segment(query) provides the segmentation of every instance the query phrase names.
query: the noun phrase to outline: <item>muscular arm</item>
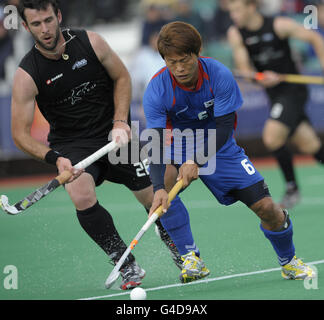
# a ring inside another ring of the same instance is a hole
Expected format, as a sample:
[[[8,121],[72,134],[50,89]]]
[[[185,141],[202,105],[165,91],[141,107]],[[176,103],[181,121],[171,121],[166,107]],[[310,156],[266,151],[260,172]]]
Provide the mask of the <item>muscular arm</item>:
[[[233,51],[233,56],[236,69],[244,76],[246,75],[246,81],[254,74],[254,69],[251,64],[249,54],[243,42],[243,38],[238,30],[235,26],[231,26],[227,33],[227,37],[231,47]],[[264,87],[271,87],[278,84],[280,80],[279,76],[275,73],[268,70],[264,72],[265,78],[261,80],[262,79],[257,79],[257,82]]]
[[[11,105],[12,113],[11,123],[13,140],[18,148],[33,157],[40,160],[45,160],[45,156],[51,149],[44,144],[38,141],[31,136],[31,127],[34,119],[35,101],[35,97],[38,93],[37,87],[29,74],[22,69],[20,67],[16,72],[13,83],[12,97],[12,101]],[[83,171],[83,169],[78,170],[73,168],[69,159],[59,156],[56,161],[56,165],[60,173],[65,170],[69,170],[72,172],[72,176],[67,182],[71,182],[79,176]]]
[[[319,60],[323,70],[324,70],[324,41],[320,35],[316,32],[312,30],[305,29],[304,26],[296,22],[292,19],[285,17],[277,17],[274,22],[274,29],[277,35],[282,39],[291,37],[308,43],[312,45],[314,49]]]
[[[235,26],[231,26],[228,31],[227,34],[227,38],[232,49],[235,66],[239,71],[249,73],[254,71],[253,67],[251,65],[248,51],[244,45],[242,37],[238,30]]]
[[[26,153],[37,159],[44,160],[46,154],[50,149],[44,144],[34,139],[31,135],[31,127],[33,122],[35,105],[35,97],[38,93],[37,88],[31,76],[22,69],[20,67],[16,72],[13,83],[12,98],[11,106],[12,114],[11,123],[13,139],[17,147]]]
[[[121,60],[116,53],[112,50],[108,44],[101,36],[96,33],[88,31],[88,36],[91,44],[99,60],[105,68],[110,76],[114,82],[114,101],[115,107],[114,120],[123,120],[127,121],[128,117],[131,99],[131,81],[130,76],[126,68]]]

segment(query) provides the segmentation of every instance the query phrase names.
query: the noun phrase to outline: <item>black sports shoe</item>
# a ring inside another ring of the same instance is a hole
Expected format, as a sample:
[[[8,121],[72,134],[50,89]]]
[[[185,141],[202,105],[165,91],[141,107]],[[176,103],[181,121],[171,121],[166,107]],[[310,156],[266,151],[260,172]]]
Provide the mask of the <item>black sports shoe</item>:
[[[298,188],[294,187],[287,186],[287,188],[285,194],[282,199],[280,203],[280,206],[284,209],[288,209],[292,208],[300,201],[301,197]]]

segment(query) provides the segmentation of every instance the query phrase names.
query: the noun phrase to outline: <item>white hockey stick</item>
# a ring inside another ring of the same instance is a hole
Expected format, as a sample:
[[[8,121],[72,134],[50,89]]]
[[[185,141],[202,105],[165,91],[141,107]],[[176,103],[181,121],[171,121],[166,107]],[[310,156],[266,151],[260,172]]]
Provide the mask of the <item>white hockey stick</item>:
[[[71,178],[72,174],[70,171],[63,171],[62,173],[46,184],[36,190],[20,201],[13,205],[10,205],[7,195],[1,195],[0,201],[0,205],[5,212],[12,215],[16,215],[22,212],[46,196],[53,191],[59,186],[65,183]],[[73,168],[79,169],[83,169],[87,167],[114,149],[117,145],[114,140],[94,153],[78,163]]]

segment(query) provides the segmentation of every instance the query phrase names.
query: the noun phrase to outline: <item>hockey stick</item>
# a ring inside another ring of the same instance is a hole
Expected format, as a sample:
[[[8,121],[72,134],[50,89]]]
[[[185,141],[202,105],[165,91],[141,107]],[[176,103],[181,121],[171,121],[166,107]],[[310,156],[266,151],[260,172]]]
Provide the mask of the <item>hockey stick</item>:
[[[119,277],[120,273],[120,269],[130,252],[134,249],[138,242],[144,234],[149,228],[157,219],[163,215],[162,206],[161,204],[146,222],[130,244],[115,266],[108,277],[105,283],[106,288],[109,289],[116,282]],[[168,198],[168,203],[170,203],[175,197],[182,188],[183,186],[183,181],[181,178],[174,186],[169,193]]]
[[[286,75],[282,75],[284,80],[281,81],[293,83],[310,84],[314,84],[323,85],[324,83],[324,77],[316,76],[299,75],[291,74],[284,74]]]
[[[280,80],[283,82],[291,83],[308,84],[312,84],[323,85],[324,83],[324,77],[318,76],[312,76],[296,74],[279,74]],[[235,77],[236,77],[253,80],[261,80],[265,79],[265,74],[261,72],[242,72],[234,69],[233,73]]]
[[[53,191],[59,186],[65,183],[71,178],[72,174],[70,171],[63,171],[62,173],[46,184],[36,190],[20,201],[13,205],[10,205],[9,202],[8,197],[2,194],[0,200],[0,205],[5,212],[12,215],[16,215],[22,212],[46,196]],[[94,153],[78,163],[73,168],[79,169],[83,169],[90,165],[102,157],[109,152],[113,150],[117,146],[114,140]]]

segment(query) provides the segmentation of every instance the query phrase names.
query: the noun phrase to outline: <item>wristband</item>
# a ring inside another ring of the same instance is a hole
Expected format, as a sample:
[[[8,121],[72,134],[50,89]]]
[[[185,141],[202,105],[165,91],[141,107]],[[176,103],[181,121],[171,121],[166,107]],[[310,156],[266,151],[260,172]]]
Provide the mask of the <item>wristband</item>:
[[[52,150],[50,150],[46,153],[45,158],[44,160],[49,164],[56,165],[56,162],[59,157],[62,157],[62,155],[58,152],[51,149]]]
[[[261,81],[265,79],[265,77],[264,73],[260,72],[257,72],[255,75],[255,80],[257,81]]]
[[[124,120],[113,120],[112,123],[114,124],[116,122],[122,122],[128,125],[128,121]]]

